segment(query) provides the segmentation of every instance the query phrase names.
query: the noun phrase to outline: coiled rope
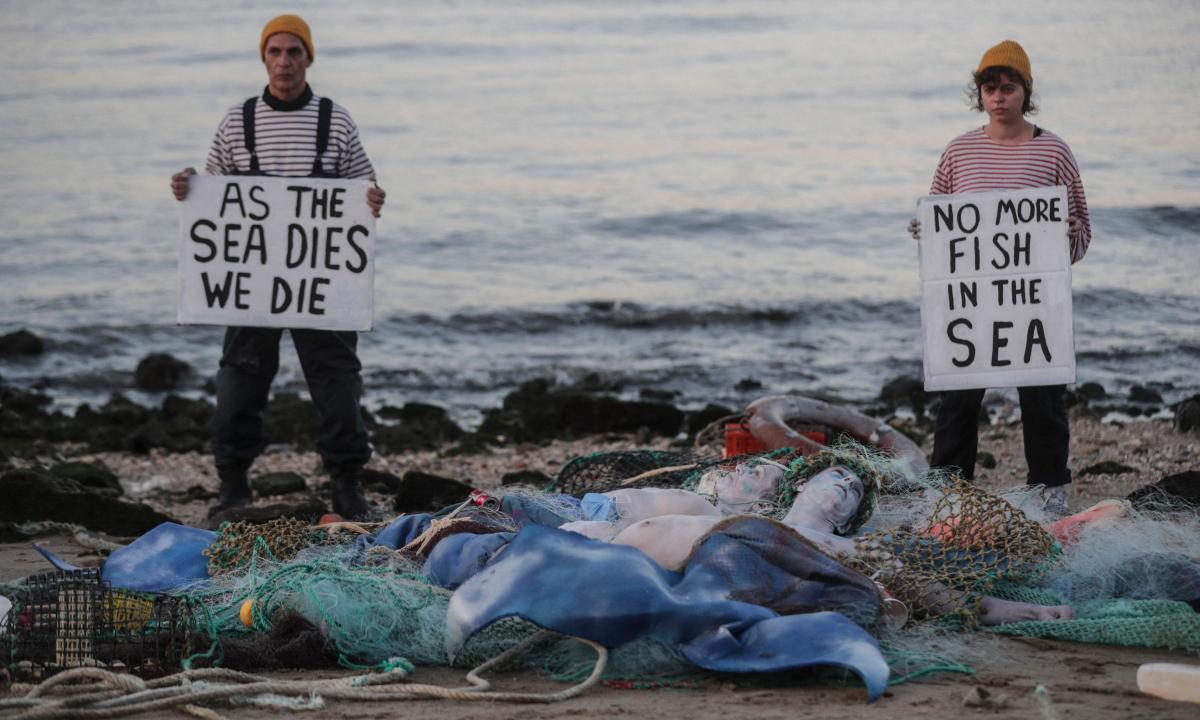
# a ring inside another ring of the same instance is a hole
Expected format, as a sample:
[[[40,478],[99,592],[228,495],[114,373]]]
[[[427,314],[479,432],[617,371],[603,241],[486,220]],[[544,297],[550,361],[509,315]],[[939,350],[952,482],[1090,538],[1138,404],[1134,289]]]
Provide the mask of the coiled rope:
[[[329,679],[284,681],[220,668],[189,670],[147,682],[134,676],[91,667],[74,668],[58,674],[36,685],[25,696],[0,701],[0,717],[13,720],[38,720],[108,718],[175,708],[201,718],[216,716],[199,705],[266,696],[300,697],[319,707],[318,700],[389,701],[424,699],[548,704],[576,697],[598,683],[607,665],[608,653],[603,646],[582,638],[573,638],[596,651],[596,664],[586,680],[555,693],[491,692],[491,683],[480,675],[498,666],[554,633],[542,631],[470,671],[466,676],[469,687],[449,688],[433,685],[408,683],[408,672],[399,667],[387,672]]]

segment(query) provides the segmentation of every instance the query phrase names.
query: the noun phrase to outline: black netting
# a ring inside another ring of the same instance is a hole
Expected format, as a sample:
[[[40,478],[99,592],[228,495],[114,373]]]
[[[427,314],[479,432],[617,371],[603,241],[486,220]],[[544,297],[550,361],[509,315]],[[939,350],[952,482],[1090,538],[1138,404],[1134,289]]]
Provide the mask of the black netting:
[[[194,622],[186,602],[180,598],[114,589],[101,579],[98,569],[90,568],[73,571],[47,573],[26,578],[18,588],[0,640],[4,663],[16,677],[27,680],[37,680],[72,667],[95,666],[151,677],[175,672],[189,652],[187,635]]]
[[[700,456],[690,451],[671,452],[650,450],[600,453],[573,459],[564,466],[549,490],[578,497],[588,493],[603,493],[623,487],[639,488],[644,487],[680,487],[698,468],[720,460],[710,456]]]

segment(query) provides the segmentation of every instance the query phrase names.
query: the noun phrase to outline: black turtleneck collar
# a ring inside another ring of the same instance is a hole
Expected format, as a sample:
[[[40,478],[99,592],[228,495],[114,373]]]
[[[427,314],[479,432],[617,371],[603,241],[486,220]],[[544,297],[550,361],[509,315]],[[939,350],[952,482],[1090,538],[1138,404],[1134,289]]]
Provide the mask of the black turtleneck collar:
[[[290,101],[284,101],[277,98],[272,95],[269,90],[269,85],[264,90],[262,96],[263,101],[271,108],[276,111],[287,112],[296,111],[302,109],[309,103],[313,96],[310,86],[306,83],[304,91],[301,95],[294,100]]]

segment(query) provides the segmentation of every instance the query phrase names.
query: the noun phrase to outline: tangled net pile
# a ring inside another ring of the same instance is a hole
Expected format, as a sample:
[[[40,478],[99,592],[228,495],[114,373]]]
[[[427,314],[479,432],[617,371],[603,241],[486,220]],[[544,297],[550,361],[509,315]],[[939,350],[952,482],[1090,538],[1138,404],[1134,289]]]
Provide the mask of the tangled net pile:
[[[914,621],[902,629],[879,623],[873,626],[893,672],[893,684],[938,671],[971,672],[950,637],[975,625],[980,600],[984,595],[1039,604],[1072,603],[1077,613],[1075,620],[1012,623],[989,629],[1001,633],[1200,651],[1200,616],[1184,602],[1168,600],[1183,581],[1200,584],[1193,544],[1200,527],[1195,513],[1135,512],[1117,528],[1089,528],[1065,549],[1013,502],[934,471],[915,478],[902,462],[854,443],[842,443],[807,457],[790,448],[724,460],[699,452],[640,451],[589,455],[567,462],[551,489],[563,495],[502,488],[495,496],[517,495],[526,508],[537,506],[560,517],[580,520],[578,496],[628,487],[658,487],[702,490],[704,474],[734,464],[771,465],[783,478],[755,509],[768,517],[783,519],[805,480],[834,465],[847,467],[863,481],[864,499],[852,524],[857,553],[839,560],[880,584],[914,610]],[[607,667],[597,665],[595,652],[569,639],[549,637],[534,625],[517,619],[502,620],[477,633],[452,660],[446,653],[447,608],[452,594],[421,573],[429,547],[448,534],[516,530],[511,518],[488,508],[462,508],[436,518],[425,532],[397,550],[360,541],[380,527],[349,524],[321,528],[285,518],[262,525],[225,524],[206,552],[211,577],[174,595],[188,610],[190,656],[181,662],[186,672],[200,673],[220,667],[265,667],[286,654],[326,658],[350,669],[379,671],[391,678],[407,675],[417,665],[476,667],[498,657],[566,681],[619,680],[650,684],[690,683],[699,673],[670,647],[647,639],[632,642],[604,656]],[[314,645],[296,645],[306,636]]]
[[[774,494],[755,507],[765,515],[779,520],[789,511],[798,481],[833,465],[846,466],[861,478],[868,490],[854,526],[869,516],[855,540],[859,555],[840,559],[881,584],[915,611],[914,620],[926,619],[920,608],[941,606],[932,622],[910,624],[903,630],[879,629],[896,678],[901,680],[937,670],[970,671],[964,663],[946,657],[938,648],[963,651],[951,638],[962,629],[975,628],[982,596],[1047,605],[1072,604],[1076,619],[1010,623],[985,629],[1002,634],[1049,637],[1084,642],[1178,649],[1200,654],[1200,615],[1185,602],[1157,599],[1179,594],[1179,583],[1200,587],[1196,574],[1195,538],[1200,536],[1200,519],[1195,512],[1169,504],[1158,511],[1131,511],[1122,523],[1091,528],[1066,551],[1030,516],[1038,512],[1021,509],[1033,492],[1025,489],[1006,499],[934,469],[916,477],[900,461],[848,440],[809,457],[788,449],[724,460],[710,456],[643,452],[591,455],[566,465],[555,486],[579,495],[625,486],[697,488],[704,473],[714,467],[737,463],[773,463],[788,467]],[[622,477],[638,479],[626,486]]]

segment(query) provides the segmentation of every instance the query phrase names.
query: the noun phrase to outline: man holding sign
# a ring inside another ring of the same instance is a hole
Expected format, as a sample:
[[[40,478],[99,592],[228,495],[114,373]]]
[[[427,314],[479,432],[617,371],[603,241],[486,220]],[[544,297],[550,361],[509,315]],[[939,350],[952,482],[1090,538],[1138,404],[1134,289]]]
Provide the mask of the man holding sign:
[[[1033,80],[1029,58],[1018,43],[1006,40],[986,51],[974,75],[975,109],[989,114],[989,124],[952,140],[942,155],[930,191],[931,197],[921,200],[925,224],[914,218],[909,229],[915,239],[922,239],[923,314],[926,388],[944,390],[936,423],[932,466],[958,468],[967,480],[973,480],[978,444],[978,416],[986,386],[1018,383],[1029,484],[1045,486],[1046,510],[1065,515],[1068,482],[1069,425],[1063,402],[1064,384],[1074,380],[1073,346],[1070,331],[1070,265],[1085,256],[1091,237],[1086,201],[1076,161],[1064,140],[1026,120],[1026,114],[1035,111],[1031,98]]]
[[[370,509],[359,484],[359,473],[373,451],[360,412],[361,379],[355,331],[323,329],[328,278],[270,278],[270,313],[305,313],[304,319],[277,323],[272,327],[228,326],[219,370],[213,451],[222,491],[209,516],[250,500],[247,471],[266,443],[261,421],[276,370],[282,328],[288,326],[320,421],[317,449],[331,475],[333,509],[347,518],[363,518]],[[312,93],[305,76],[316,54],[309,26],[295,14],[273,18],[262,30],[259,49],[269,82],[263,93],[230,109],[219,126],[205,167],[208,175],[301,178],[358,178],[374,180],[374,170],[360,143],[357,126],[344,108]],[[386,194],[375,185],[366,188],[364,199],[345,196],[345,188],[324,180],[273,184],[285,200],[273,200],[261,189],[230,181],[220,192],[220,220],[237,219],[220,227],[213,221],[198,220],[185,230],[193,245],[186,255],[188,262],[239,264],[247,268],[267,265],[268,246],[256,221],[295,205],[294,217],[311,221],[288,226],[287,251],[272,246],[272,263],[285,262],[288,268],[320,267],[322,271],[364,272],[369,258],[364,248],[373,231],[360,224],[334,230],[312,224],[346,215],[344,207],[361,201],[378,218]],[[203,274],[204,295],[213,312],[249,310],[252,297],[266,304],[267,291],[253,292],[251,272]],[[177,200],[187,200],[194,169],[188,168],[171,177],[172,190]],[[186,256],[181,247],[181,269]],[[201,316],[198,322],[215,321]]]

